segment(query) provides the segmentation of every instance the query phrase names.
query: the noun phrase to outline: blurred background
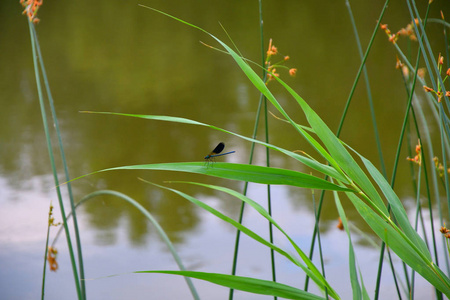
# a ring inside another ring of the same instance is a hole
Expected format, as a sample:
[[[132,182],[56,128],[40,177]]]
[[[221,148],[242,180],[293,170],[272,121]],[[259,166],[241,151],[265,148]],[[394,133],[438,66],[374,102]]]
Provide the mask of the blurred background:
[[[259,94],[230,57],[203,45],[218,46],[210,36],[138,5],[143,4],[163,11],[201,27],[231,45],[223,26],[242,54],[250,60],[261,63],[258,5],[257,1],[109,1],[80,0],[65,3],[45,1],[38,14],[41,21],[36,27],[60,125],[71,177],[76,177],[105,168],[146,163],[200,161],[222,140],[228,151],[235,150],[234,154],[219,160],[246,164],[250,153],[250,143],[209,129],[186,125],[105,115],[87,114],[79,111],[98,111],[179,116],[218,126],[246,136],[252,135]],[[36,299],[40,293],[49,203],[54,204],[56,221],[61,221],[46,145],[36,88],[27,20],[18,1],[1,1],[0,6],[0,90],[0,288],[4,299]],[[264,43],[266,48],[270,37],[281,54],[291,56],[286,65],[298,69],[296,77],[289,77],[287,71],[279,69],[280,76],[302,96],[335,132],[360,63],[357,47],[344,1],[278,1],[263,1]],[[147,299],[150,294],[156,299],[184,299],[190,296],[184,280],[173,276],[129,274],[139,270],[176,269],[176,265],[152,226],[128,203],[104,196],[85,203],[78,211],[87,281],[87,293],[89,299]],[[72,183],[76,200],[99,189],[113,189],[133,197],[154,215],[174,243],[188,269],[230,274],[235,234],[232,227],[176,196],[139,181],[137,176],[159,184],[167,180],[187,180],[227,186],[241,192],[243,183],[184,173],[129,171],[114,171],[89,176]],[[384,158],[390,177],[407,99],[400,71],[395,69],[396,51],[380,29],[367,63]],[[314,222],[313,196],[309,190],[275,185],[273,192],[273,216],[299,244],[305,252],[309,251]],[[348,252],[345,232],[337,230],[338,216],[332,197],[324,202],[320,226],[328,279],[344,299],[351,297],[347,264]],[[361,78],[340,137],[380,168],[364,82]],[[358,259],[369,294],[373,294],[379,249],[368,241],[378,241],[359,218],[347,199],[342,199],[350,221],[364,233],[355,235]],[[65,239],[61,237],[57,242],[59,271],[47,274],[46,299],[77,299]],[[269,250],[243,236],[238,268],[239,275],[270,279]],[[365,50],[382,8],[382,1],[352,1],[352,7],[362,44]],[[303,139],[287,124],[270,117],[270,143],[291,150],[303,150],[319,159]],[[173,188],[181,189],[237,219],[241,202],[224,195],[194,186],[171,184]],[[408,209],[415,206],[405,141],[395,189]],[[411,22],[405,2],[391,1],[383,20],[394,33]],[[303,288],[304,274],[282,258],[276,257],[279,281]],[[296,103],[274,82],[269,85],[281,104],[298,123],[305,124],[305,117]],[[201,298],[226,299],[227,289],[195,280]],[[268,224],[254,212],[246,210],[244,224],[267,237]],[[445,48],[441,25],[430,22],[428,28],[436,54]],[[272,153],[272,166],[310,172],[307,168],[277,153]],[[249,196],[266,206],[265,185],[250,184]],[[440,18],[439,10],[450,16],[449,2],[436,0],[429,18]],[[385,270],[382,285],[382,296],[395,292],[389,269]],[[256,146],[256,164],[264,165],[265,150]],[[416,297],[433,295],[432,289],[424,283]],[[264,297],[237,292],[235,299],[260,299]],[[287,241],[276,235],[276,243],[288,248]],[[398,44],[405,50],[408,43],[404,37]],[[417,3],[424,16],[426,3]],[[262,126],[257,138],[265,139]],[[414,56],[417,46],[413,44],[410,54]]]

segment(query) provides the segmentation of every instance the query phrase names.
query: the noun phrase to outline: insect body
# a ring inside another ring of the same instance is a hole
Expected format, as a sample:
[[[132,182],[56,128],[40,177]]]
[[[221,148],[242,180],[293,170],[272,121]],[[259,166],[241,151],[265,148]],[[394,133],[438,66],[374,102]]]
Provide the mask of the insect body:
[[[216,157],[231,154],[236,152],[234,151],[227,152],[225,153],[221,153],[225,147],[225,143],[221,142],[214,148],[214,150],[204,158],[206,162],[210,162],[214,161],[215,156]]]

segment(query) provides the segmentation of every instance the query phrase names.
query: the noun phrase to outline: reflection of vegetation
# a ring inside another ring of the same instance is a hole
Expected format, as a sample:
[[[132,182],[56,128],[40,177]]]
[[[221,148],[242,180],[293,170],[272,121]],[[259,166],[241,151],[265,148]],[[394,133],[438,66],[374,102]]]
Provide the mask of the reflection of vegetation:
[[[180,270],[185,271],[185,268],[169,237],[168,237],[166,233],[150,212],[143,206],[133,199],[121,193],[114,191],[104,190],[102,191],[98,191],[90,194],[81,199],[76,205],[75,208],[76,208],[83,204],[88,200],[102,196],[113,196],[128,204],[131,204],[135,211],[137,210],[140,214],[144,215],[146,220],[150,222],[160,237],[164,242],[169,249]],[[186,281],[190,289],[194,299],[198,299],[198,295],[190,279],[186,277]],[[53,243],[51,249],[55,249],[54,246],[58,237],[61,232],[61,229],[56,236]],[[69,217],[73,214],[71,213],[67,216]]]
[[[335,203],[348,238],[350,283],[354,298],[369,298],[357,264],[346,209],[342,204],[338,192],[346,194],[360,216],[379,238],[382,243],[380,262],[384,259],[385,244],[390,249],[388,253],[395,278],[399,297],[402,292],[397,282],[400,272],[394,269],[391,258],[393,252],[402,260],[405,274],[401,280],[406,282],[406,296],[414,293],[414,280],[416,272],[434,286],[438,299],[443,295],[450,296],[450,280],[440,268],[437,259],[438,250],[435,236],[433,211],[429,191],[433,186],[439,213],[441,208],[438,181],[450,193],[448,173],[446,171],[449,140],[447,110],[443,105],[449,105],[448,98],[441,75],[441,66],[438,71],[426,55],[427,67],[433,87],[425,87],[426,92],[434,92],[436,99],[429,94],[426,99],[441,131],[442,167],[437,166],[436,173],[432,172],[432,184],[428,179],[426,162],[435,161],[432,142],[425,142],[432,159],[410,159],[419,166],[417,181],[413,177],[413,183],[417,192],[417,207],[414,226],[409,222],[404,206],[393,189],[401,147],[399,146],[395,160],[394,175],[389,184],[381,151],[380,158],[382,169],[381,174],[370,161],[338,139],[342,122],[336,136],[307,103],[269,67],[270,78],[277,81],[296,101],[305,115],[309,127],[297,124],[268,88],[265,81],[254,72],[243,58],[220,40],[200,28],[177,19],[181,22],[207,33],[220,44],[233,59],[252,83],[296,132],[307,141],[320,158],[316,158],[305,153],[298,154],[273,145],[250,138],[210,125],[186,119],[163,116],[135,115],[129,114],[125,116],[209,127],[279,152],[309,167],[317,173],[324,175],[329,181],[307,174],[291,170],[240,164],[217,163],[209,167],[200,162],[189,163],[151,164],[111,168],[102,171],[119,170],[153,170],[176,171],[271,185],[278,184],[333,192]],[[266,209],[244,195],[233,190],[211,185],[202,185],[207,188],[225,192],[241,200],[267,219],[268,223],[281,232],[296,251],[295,255],[291,254],[219,211],[183,192],[156,185],[179,195],[212,214],[236,227],[238,231],[246,234],[273,251],[278,253],[303,270],[307,277],[313,280],[326,297],[340,298],[325,276],[325,266],[322,261],[319,269],[312,261],[312,252],[308,256],[278,224]],[[149,271],[173,274],[202,279],[231,288],[257,293],[297,299],[323,299],[308,292],[308,285],[302,290],[273,282],[231,275],[184,271],[180,264],[181,271]],[[163,226],[176,232],[195,226],[197,219],[191,206],[176,205],[177,209],[174,213],[173,202],[158,201],[158,197],[152,197],[147,209],[133,200],[129,201],[151,220],[165,240],[170,244],[168,238],[148,212],[160,204],[159,209],[167,219],[160,222]],[[411,111],[420,146],[424,144],[421,139],[417,119],[426,127],[428,120],[411,106],[419,68],[409,63],[403,55],[406,67],[401,63],[408,99],[399,145],[401,145]],[[147,231],[132,211],[123,211],[121,205],[114,204],[101,212],[116,216],[105,224],[109,227],[117,226],[117,221],[123,214],[136,223],[130,223],[130,234],[133,241],[139,243]],[[74,248],[71,243],[67,219],[63,219],[79,299],[86,299],[81,249],[77,230],[75,236],[77,241],[78,267],[75,261]],[[428,247],[420,198],[423,173],[429,209],[432,244]],[[45,128],[62,214],[66,216],[59,187],[42,101],[41,85],[37,77],[38,86]],[[430,46],[428,40],[420,35],[426,23],[418,19],[414,26],[423,54]],[[36,52],[37,42],[33,24],[34,16],[29,20],[35,58],[39,56],[41,69],[43,67],[42,59]],[[96,224],[99,208],[89,205],[86,209],[94,217],[91,222],[99,227],[106,223]],[[317,222],[313,235],[315,239],[320,218],[323,198],[321,196],[318,211],[313,208]],[[61,141],[50,93],[48,89],[52,112],[60,145]],[[364,56],[357,78],[362,74],[364,63],[369,51]],[[69,191],[73,214],[75,209],[69,181]],[[398,42],[397,38],[388,31],[390,42]],[[358,80],[356,80],[346,108],[348,107]],[[67,166],[62,150],[62,162],[66,172]],[[424,238],[418,234],[420,221]],[[376,131],[377,144],[380,150],[379,136]],[[364,167],[360,166],[353,157],[357,157]],[[439,214],[439,222],[443,224],[443,215]],[[425,136],[429,136],[429,129],[424,128]],[[378,272],[378,280],[382,273],[381,267]],[[377,299],[379,288],[378,284],[375,295]],[[37,2],[27,1],[29,6]],[[319,250],[323,251],[319,238]],[[77,229],[76,217],[73,225]],[[39,72],[35,61],[37,76]],[[314,240],[310,249],[314,249]],[[66,181],[70,180],[67,172]],[[434,71],[437,79],[432,76]],[[152,147],[164,151],[159,147]]]
[[[141,214],[124,202],[117,199],[106,199],[102,201],[105,196],[98,195],[99,200],[89,202],[83,205],[83,210],[90,217],[89,221],[91,226],[100,230],[98,237],[98,241],[102,244],[115,244],[116,240],[116,228],[124,224],[119,220],[126,220],[127,230],[127,235],[131,243],[135,245],[146,245],[152,237],[153,227],[148,225],[147,221]],[[158,216],[158,222],[162,226],[173,243],[183,243],[185,234],[195,228],[199,221],[195,208],[184,201],[177,199],[171,199],[157,191],[148,191],[148,196],[136,195],[140,198],[147,199],[140,204],[147,210]]]

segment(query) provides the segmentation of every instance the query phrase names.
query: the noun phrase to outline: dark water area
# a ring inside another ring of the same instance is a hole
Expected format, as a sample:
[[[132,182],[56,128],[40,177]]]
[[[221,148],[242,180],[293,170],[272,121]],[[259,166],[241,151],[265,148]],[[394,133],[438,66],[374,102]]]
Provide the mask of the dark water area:
[[[217,160],[247,164],[251,143],[205,127],[89,113],[83,111],[130,113],[184,117],[220,127],[247,136],[252,135],[260,95],[230,57],[205,45],[220,46],[207,34],[137,5],[143,4],[168,13],[203,28],[230,45],[234,44],[246,58],[261,65],[259,14],[257,1],[81,1],[63,3],[46,0],[38,14],[41,21],[36,27],[61,131],[71,177],[76,177],[110,167],[149,163],[199,161],[220,141],[225,142],[227,151],[237,152]],[[0,6],[0,78],[0,230],[0,288],[8,299],[34,299],[40,294],[47,216],[50,201],[58,208],[45,140],[36,87],[28,25],[18,1],[1,1]],[[308,102],[332,130],[336,131],[361,61],[344,1],[263,1],[264,46],[271,38],[281,54],[289,55],[288,66],[298,69],[295,78],[280,69],[281,77]],[[132,206],[117,199],[102,197],[85,203],[78,211],[86,268],[88,295],[92,299],[145,299],[150,294],[159,299],[187,298],[189,294],[183,279],[159,275],[130,275],[133,270],[176,269],[176,265],[151,224]],[[241,191],[244,183],[184,173],[141,171],[114,171],[91,175],[73,182],[75,200],[100,189],[117,190],[135,199],[153,214],[172,240],[189,270],[230,273],[235,232],[233,228],[177,196],[139,181],[138,177],[161,184],[168,180],[196,181],[225,186]],[[400,71],[395,69],[396,51],[381,29],[375,39],[367,65],[378,128],[388,176],[391,176],[407,99]],[[314,222],[314,207],[310,190],[273,186],[274,217],[295,239],[304,251],[308,253]],[[328,277],[344,299],[351,297],[347,263],[348,255],[346,234],[336,229],[338,215],[332,196],[327,195],[320,222]],[[342,140],[380,167],[365,85],[361,77],[341,133]],[[347,199],[342,199],[348,218],[362,233],[354,232],[358,258],[372,296],[375,279],[379,241],[360,218]],[[61,237],[58,243],[60,271],[48,274],[47,299],[76,299],[65,240]],[[238,274],[270,279],[269,251],[244,236]],[[382,1],[353,1],[352,7],[363,50],[367,46],[383,5]],[[319,155],[286,123],[269,116],[270,142],[285,149],[304,151],[318,159]],[[189,185],[170,185],[196,197],[234,218],[238,217],[240,202],[217,192]],[[415,200],[407,157],[408,141],[404,141],[395,189],[413,218]],[[392,0],[383,19],[394,32],[410,23],[406,3]],[[296,122],[306,124],[305,116],[293,99],[278,85],[270,83],[271,91]],[[277,258],[280,282],[303,287],[304,275],[282,258]],[[196,281],[202,298],[227,298],[227,289]],[[271,165],[310,173],[309,169],[277,153],[271,153]],[[436,53],[445,51],[441,25],[430,21],[428,29]],[[267,236],[267,223],[254,212],[246,211],[245,224]],[[250,184],[249,196],[266,206],[265,185]],[[440,18],[440,10],[450,17],[450,5],[445,1],[434,1],[429,18]],[[255,164],[264,165],[265,149],[256,146]],[[394,292],[391,275],[385,275],[383,293]],[[238,292],[235,299],[262,299],[253,295]],[[434,295],[426,284],[417,293],[424,296]],[[431,127],[433,141],[439,139],[438,127]],[[403,50],[409,47],[404,37],[398,44]],[[264,127],[260,125],[258,139],[264,139]],[[276,241],[288,248],[287,242],[276,235]],[[417,46],[413,43],[409,55],[415,57]],[[414,148],[417,138],[412,134],[410,146]],[[122,273],[128,274],[109,278],[102,277]],[[420,3],[421,14],[425,12],[425,5]]]

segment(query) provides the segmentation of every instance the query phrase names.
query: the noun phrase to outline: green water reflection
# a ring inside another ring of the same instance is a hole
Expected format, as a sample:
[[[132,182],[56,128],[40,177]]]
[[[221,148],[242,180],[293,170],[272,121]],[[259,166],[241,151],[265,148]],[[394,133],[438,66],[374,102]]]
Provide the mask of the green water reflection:
[[[165,1],[80,1],[63,3],[46,1],[39,13],[42,20],[37,28],[63,135],[71,176],[77,176],[108,167],[157,162],[200,161],[218,141],[226,141],[228,149],[237,151],[229,161],[245,163],[248,159],[250,144],[208,129],[184,125],[80,113],[85,110],[180,116],[219,126],[247,136],[251,135],[259,95],[229,57],[202,45],[199,41],[214,44],[205,34],[136,5],[140,3],[161,9],[204,28],[226,41],[227,37],[220,27],[219,22],[224,26],[242,53],[256,62],[260,61],[257,2]],[[319,8],[315,1],[266,1],[264,5],[265,40],[272,38],[281,52],[291,57],[290,65],[299,69],[296,78],[285,78],[310,104],[335,131],[359,64],[359,58],[344,1],[328,1]],[[20,4],[2,0],[0,11],[2,53],[0,57],[1,87],[0,134],[0,172],[15,189],[26,189],[27,179],[50,173],[35,86],[28,29],[25,18],[20,15]],[[74,182],[76,199],[94,191],[106,188],[120,191],[139,201],[154,214],[175,242],[183,241],[183,233],[196,227],[199,221],[197,209],[183,200],[145,185],[136,178],[142,177],[150,181],[185,180],[224,184],[239,190],[243,184],[187,174],[159,172],[129,172],[123,171],[94,175]],[[381,31],[367,63],[385,159],[390,174],[406,101],[406,97],[400,77],[395,68],[395,51]],[[137,245],[145,243],[152,228],[131,206],[116,200],[100,199],[86,204],[82,209],[92,227],[104,232],[102,243],[115,243],[114,230],[123,218],[127,220],[129,239]],[[361,83],[357,89],[341,138],[379,166],[365,91]],[[380,0],[354,4],[353,8],[363,45],[367,43],[382,6]],[[271,142],[287,149],[300,149],[312,154],[311,150],[289,126],[272,118],[270,122]],[[394,0],[385,18],[392,29],[407,25],[408,19],[404,5]],[[274,92],[290,114],[300,123],[305,119],[296,104],[278,87],[274,87]],[[297,210],[313,210],[309,192],[297,189],[288,189]],[[396,188],[405,197],[412,194],[406,163],[401,165]],[[294,162],[274,154],[272,161],[275,166],[308,171]],[[334,224],[338,214],[329,200],[324,207],[323,220]],[[239,209],[239,203],[225,199],[222,208],[235,217]],[[211,197],[213,192],[183,185],[184,192]],[[42,182],[42,188],[51,188],[52,182]],[[259,149],[257,161],[262,162],[263,152]],[[358,220],[355,213],[349,212],[351,218]],[[438,18],[438,10],[431,13]],[[438,25],[430,24],[431,31]],[[402,157],[409,155],[404,150]]]

